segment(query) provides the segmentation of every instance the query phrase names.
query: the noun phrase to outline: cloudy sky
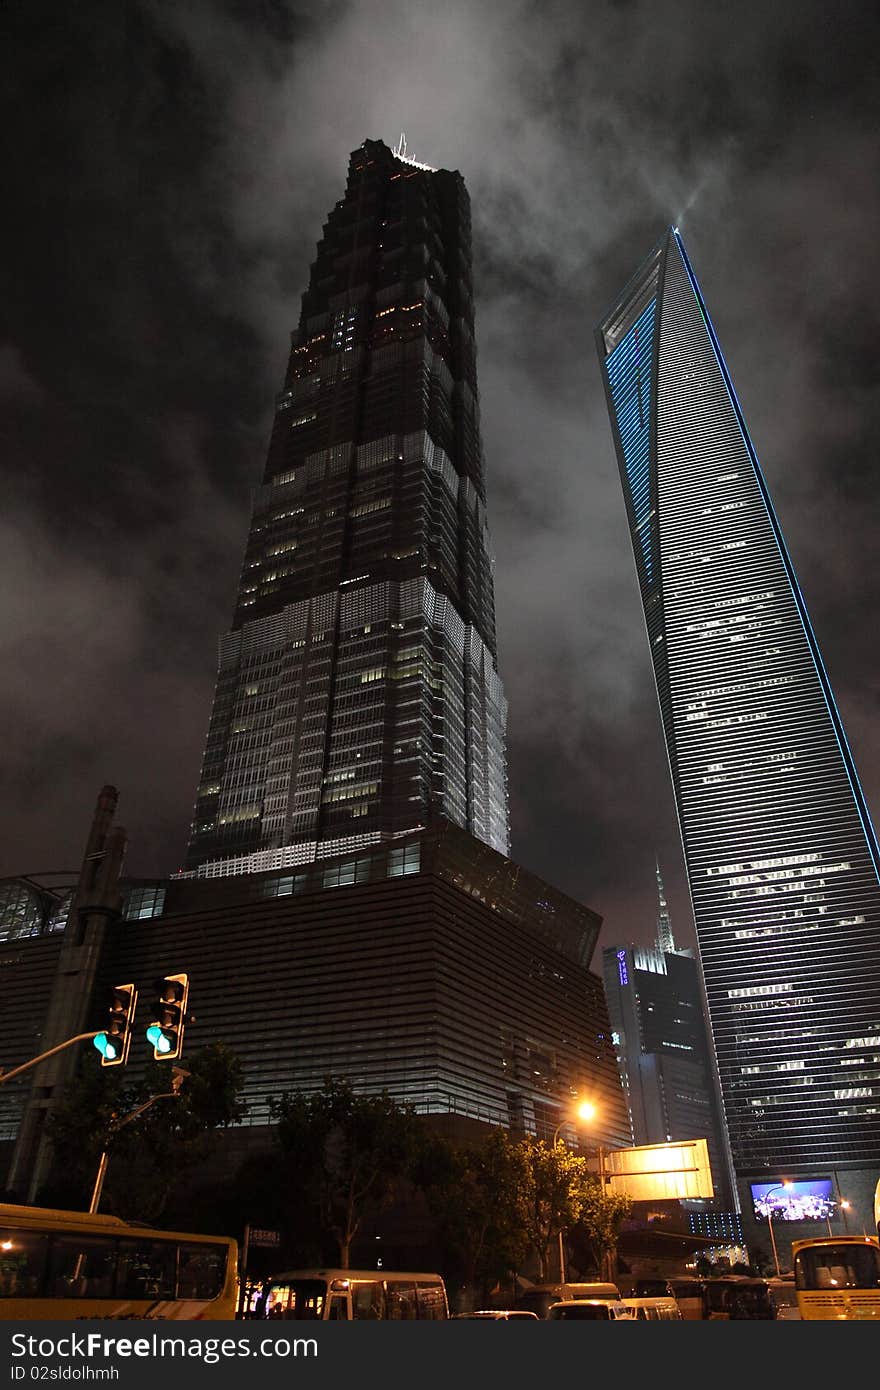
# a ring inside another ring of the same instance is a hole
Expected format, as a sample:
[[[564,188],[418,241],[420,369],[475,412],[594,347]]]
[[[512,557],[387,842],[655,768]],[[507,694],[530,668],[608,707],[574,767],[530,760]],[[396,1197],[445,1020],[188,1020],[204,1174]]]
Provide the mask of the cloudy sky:
[[[810,608],[871,806],[880,813],[880,657],[878,653],[877,347],[880,288],[876,24],[866,3],[547,0],[179,0],[85,0],[81,5],[7,0],[5,222],[0,363],[6,481],[0,519],[1,875],[77,866],[99,786],[117,785],[131,874],[166,874],[181,864],[213,690],[216,638],[229,622],[250,511],[299,302],[324,217],[344,188],[349,152],[369,136],[393,144],[403,130],[414,158],[464,173],[474,210],[478,367],[496,568],[500,663],[510,702],[509,753],[514,858],[604,914],[606,939],[650,940],[655,924],[654,856],[661,858],[679,939],[694,937],[632,556],[593,339],[593,326],[670,221],[680,226],[727,356]]]

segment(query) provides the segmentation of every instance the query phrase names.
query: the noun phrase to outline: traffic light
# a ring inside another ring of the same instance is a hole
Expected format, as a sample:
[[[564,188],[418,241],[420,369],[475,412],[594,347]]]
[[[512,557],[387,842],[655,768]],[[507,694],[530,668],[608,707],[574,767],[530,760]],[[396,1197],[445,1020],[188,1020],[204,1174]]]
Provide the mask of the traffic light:
[[[101,1054],[101,1066],[123,1065],[128,1059],[132,1029],[137,997],[137,991],[133,983],[113,987],[108,1022],[105,1029],[97,1034],[93,1040],[94,1045]]]
[[[184,1027],[186,1021],[189,986],[189,979],[185,972],[164,977],[157,985],[157,997],[154,1004],[153,1020],[146,1031],[147,1041],[153,1045],[154,1057],[158,1060],[173,1060],[181,1056]]]

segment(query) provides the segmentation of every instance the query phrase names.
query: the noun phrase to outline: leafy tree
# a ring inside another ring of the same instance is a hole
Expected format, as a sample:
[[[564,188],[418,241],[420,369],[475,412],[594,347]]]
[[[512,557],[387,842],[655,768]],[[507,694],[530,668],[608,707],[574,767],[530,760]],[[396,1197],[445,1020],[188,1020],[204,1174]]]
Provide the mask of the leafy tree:
[[[472,1289],[481,1286],[485,1290],[523,1262],[527,1246],[518,1211],[522,1162],[506,1131],[498,1129],[481,1146],[455,1147],[436,1135],[425,1138],[416,1175],[449,1256],[449,1264],[458,1267],[463,1282]]]
[[[629,1198],[610,1193],[605,1185],[597,1175],[590,1173],[582,1193],[582,1203],[577,1223],[586,1236],[596,1255],[600,1276],[604,1281],[613,1282],[615,1276],[617,1245],[622,1223],[631,1212],[632,1203]]]
[[[527,1135],[515,1147],[518,1157],[517,1214],[527,1246],[535,1255],[538,1261],[540,1282],[547,1280],[560,1233],[575,1224],[580,1218],[587,1196],[590,1176],[586,1159],[573,1153],[563,1142],[553,1146]]]
[[[358,1095],[346,1081],[329,1078],[318,1093],[292,1092],[270,1100],[270,1112],[277,1125],[277,1139],[287,1159],[293,1183],[311,1194],[318,1208],[323,1227],[335,1237],[341,1268],[349,1268],[351,1246],[365,1216],[374,1214],[391,1204],[411,1171],[417,1147],[417,1122],[412,1108],[398,1104],[388,1094]]]
[[[152,1061],[139,1081],[129,1082],[125,1068],[85,1067],[49,1121],[54,1153],[53,1177],[40,1195],[42,1200],[76,1209],[87,1207],[102,1151],[109,1155],[100,1208],[128,1218],[155,1221],[162,1215],[176,1190],[186,1183],[211,1151],[216,1131],[241,1121],[247,1110],[239,1096],[243,1083],[242,1066],[233,1052],[220,1042],[205,1047],[188,1058],[179,1090],[173,1094],[173,1067]]]

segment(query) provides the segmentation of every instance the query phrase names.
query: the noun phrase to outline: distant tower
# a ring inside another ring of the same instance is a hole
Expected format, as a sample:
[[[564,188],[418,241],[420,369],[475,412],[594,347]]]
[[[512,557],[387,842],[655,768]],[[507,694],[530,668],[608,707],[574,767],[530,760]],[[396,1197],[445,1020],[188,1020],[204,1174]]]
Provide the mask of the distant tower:
[[[660,951],[672,953],[676,950],[673,935],[671,921],[659,865],[659,861],[656,861],[656,876],[659,904],[659,909],[657,923],[657,938]]]
[[[802,594],[708,311],[678,231],[666,233],[596,331],[645,616],[684,850],[732,1154],[746,1208],[749,1180],[837,1175],[850,1200],[876,1172],[880,1147],[880,893],[877,840]]]
[[[351,155],[346,193],[329,213],[318,248],[275,417],[262,484],[257,490],[232,627],[220,642],[219,671],[186,865],[206,876],[281,868],[393,840],[443,816],[505,855],[509,847],[505,733],[507,705],[497,669],[493,582],[477,399],[469,200],[461,175],[413,162],[402,135],[397,154],[380,141],[367,141]]]
[[[603,977],[619,1072],[625,1093],[636,1145],[706,1137],[715,1191],[715,1205],[724,1208],[731,1204],[726,1149],[713,1082],[712,1059],[703,1003],[699,967],[693,949],[675,951],[659,874],[660,908],[657,945],[619,944],[603,949]]]

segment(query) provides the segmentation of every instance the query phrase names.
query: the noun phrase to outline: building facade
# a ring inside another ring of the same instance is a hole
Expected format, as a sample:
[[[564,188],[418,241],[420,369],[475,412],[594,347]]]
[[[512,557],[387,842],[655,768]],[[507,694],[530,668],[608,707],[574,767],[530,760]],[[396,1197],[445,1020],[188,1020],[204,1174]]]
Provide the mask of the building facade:
[[[222,1040],[238,1055],[244,1071],[245,1128],[264,1131],[270,1120],[269,1098],[290,1090],[318,1090],[328,1076],[345,1078],[357,1091],[389,1094],[460,1139],[498,1126],[548,1139],[577,1097],[589,1096],[598,1106],[596,1141],[613,1148],[629,1143],[629,1128],[600,978],[588,968],[602,919],[447,821],[426,830],[359,855],[329,857],[295,871],[159,881],[120,881],[120,910],[104,917],[106,931],[95,981],[82,994],[85,1027],[101,1028],[112,988],[122,980],[134,982],[148,1010],[157,978],[185,970],[191,979],[185,1052]],[[15,880],[0,886],[4,998],[9,1007],[0,1012],[0,1056],[9,1068],[40,1052],[54,987],[62,979],[67,928],[59,932],[55,895]],[[8,1160],[28,1103],[34,1105],[33,1071],[0,1089],[0,1117]],[[149,1018],[139,1004],[127,1073],[135,1078],[153,1052],[143,1037]],[[20,1187],[34,1171],[19,1143],[14,1167]]]
[[[877,840],[798,582],[714,329],[679,233],[672,227],[633,277],[597,330],[597,341],[626,504],[682,838],[731,1148],[746,1212],[749,1179],[838,1174],[840,1188],[865,1186],[880,1164],[880,900]]]
[[[603,977],[618,1064],[630,1116],[636,1146],[703,1137],[707,1142],[717,1209],[730,1208],[732,1201],[726,1149],[713,1078],[712,1053],[704,1013],[698,963],[692,950],[675,947],[670,916],[658,867],[659,910],[655,945],[620,944],[603,949]]]
[[[433,170],[396,155],[380,141],[367,141],[351,155],[346,192],[329,214],[314,262],[276,411],[263,480],[256,494],[231,630],[220,639],[218,676],[186,864],[203,876],[277,869],[392,840],[442,815],[504,854],[509,849],[505,697],[497,669],[492,569],[477,401],[469,201],[460,173]]]

